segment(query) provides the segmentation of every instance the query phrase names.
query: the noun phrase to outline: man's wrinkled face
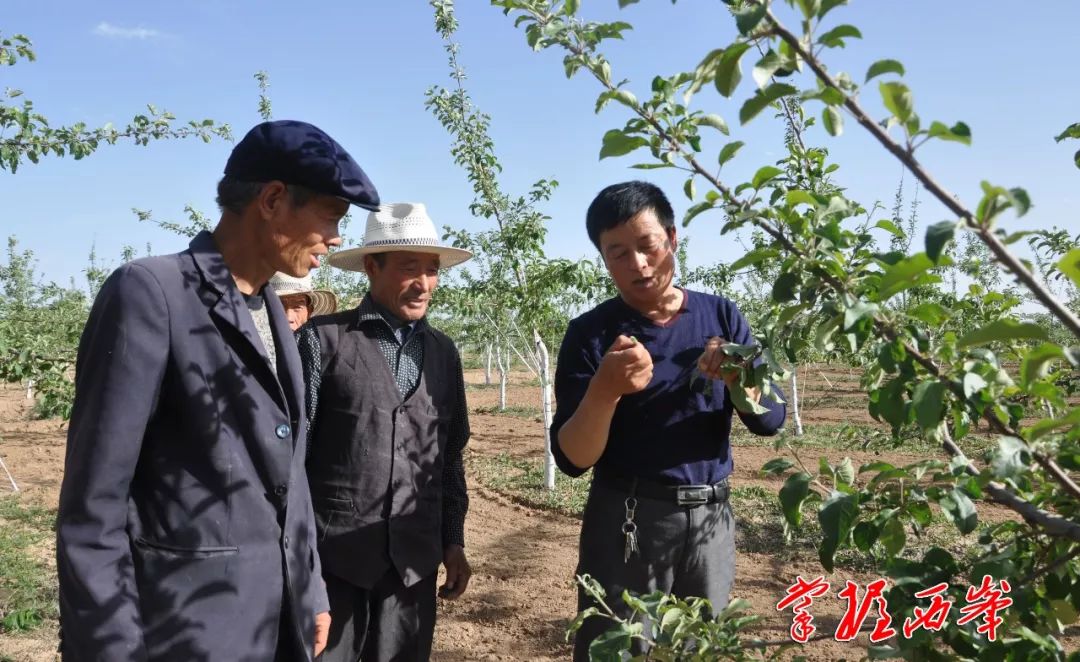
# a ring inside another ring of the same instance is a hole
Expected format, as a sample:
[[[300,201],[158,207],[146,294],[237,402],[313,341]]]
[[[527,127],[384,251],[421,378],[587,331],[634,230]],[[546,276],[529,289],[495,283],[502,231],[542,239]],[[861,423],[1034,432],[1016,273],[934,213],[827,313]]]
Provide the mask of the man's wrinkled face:
[[[439,255],[412,251],[394,251],[381,254],[382,265],[373,255],[364,256],[365,269],[370,282],[370,291],[374,300],[402,321],[411,322],[424,318],[433,292],[438,282],[440,260]]]
[[[285,295],[280,297],[291,330],[294,332],[306,323],[310,317],[311,313],[310,298],[305,294],[301,293],[297,294]]]
[[[676,239],[674,228],[665,229],[652,209],[645,209],[627,221],[601,233],[599,239],[601,254],[608,270],[623,299],[634,308],[647,310],[657,305],[671,285],[674,276]]]
[[[328,253],[330,248],[341,246],[339,223],[349,209],[349,203],[333,196],[317,195],[300,206],[295,205],[284,185],[279,182],[270,182],[259,198],[260,210],[267,223],[269,244],[268,254],[274,270],[296,277],[304,277],[313,269],[318,267],[320,258]]]

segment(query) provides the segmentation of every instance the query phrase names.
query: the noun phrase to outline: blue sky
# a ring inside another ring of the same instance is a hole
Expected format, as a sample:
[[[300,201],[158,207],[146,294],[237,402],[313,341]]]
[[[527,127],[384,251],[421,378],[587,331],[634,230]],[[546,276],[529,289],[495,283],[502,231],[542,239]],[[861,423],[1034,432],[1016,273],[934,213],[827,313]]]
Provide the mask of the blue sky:
[[[427,3],[420,0],[305,3],[192,0],[188,2],[17,3],[5,9],[2,34],[24,33],[32,37],[39,61],[0,70],[0,85],[21,89],[53,123],[124,124],[149,102],[184,119],[209,117],[232,124],[237,138],[258,121],[255,71],[268,71],[275,118],[305,119],[324,128],[348,149],[371,176],[385,201],[425,201],[437,223],[480,229],[485,224],[469,216],[470,186],[449,157],[449,137],[423,105],[425,91],[431,84],[448,84],[446,60]],[[977,202],[979,180],[1028,188],[1035,206],[1026,218],[1003,220],[1013,229],[1056,226],[1077,230],[1080,172],[1071,163],[1077,144],[1055,144],[1052,137],[1080,117],[1080,86],[1071,72],[1080,2],[1048,0],[1027,6],[1001,0],[905,1],[858,0],[831,13],[831,21],[857,24],[866,38],[827,54],[833,70],[850,71],[858,81],[872,61],[887,57],[902,60],[922,120],[967,121],[975,138],[971,148],[952,143],[928,144],[919,157],[944,185],[972,207]],[[643,175],[666,188],[679,216],[690,203],[681,192],[683,178],[665,171],[631,171],[632,158],[597,160],[601,135],[627,120],[626,109],[614,104],[598,116],[592,113],[598,86],[584,75],[567,81],[556,52],[532,53],[510,20],[483,0],[458,2],[460,56],[474,101],[493,117],[492,133],[504,171],[505,190],[521,194],[538,178],[556,178],[562,184],[544,210],[552,216],[548,253],[555,256],[593,257],[584,230],[584,211],[596,191],[610,183]],[[216,218],[213,191],[232,145],[187,141],[104,148],[84,161],[53,158],[0,175],[0,230],[34,251],[47,279],[62,282],[80,274],[91,246],[115,263],[124,244],[170,253],[185,247],[184,239],[135,220],[131,207],[151,209],[159,219],[179,220],[187,203]],[[630,89],[645,98],[652,75],[690,69],[709,51],[733,38],[733,25],[718,0],[646,0],[620,11],[615,0],[586,0],[580,13],[592,20],[625,20],[636,26],[624,42],[606,49],[618,78],[631,78]],[[868,208],[876,199],[890,205],[900,176],[900,166],[849,120],[839,139],[813,129],[808,142],[827,145],[841,167],[836,179]],[[734,102],[707,90],[695,103],[728,119],[734,138],[748,143],[726,174],[738,182],[782,155],[782,125],[765,114],[746,128],[736,126],[739,103],[751,94],[753,82],[747,74]],[[705,215],[690,225],[692,265],[735,259],[742,252],[734,238],[719,236],[719,217]],[[922,225],[947,218],[943,209],[922,193]],[[868,106],[883,117],[875,85],[863,94]],[[705,144],[715,152],[720,139]]]

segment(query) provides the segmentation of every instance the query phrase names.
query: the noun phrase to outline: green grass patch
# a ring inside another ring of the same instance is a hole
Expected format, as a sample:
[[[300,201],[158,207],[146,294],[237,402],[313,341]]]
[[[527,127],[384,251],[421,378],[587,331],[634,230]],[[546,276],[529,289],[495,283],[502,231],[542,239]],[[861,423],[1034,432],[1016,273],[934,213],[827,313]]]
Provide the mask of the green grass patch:
[[[591,482],[591,474],[574,480],[557,471],[555,489],[550,491],[544,488],[544,468],[542,460],[529,460],[512,457],[505,453],[494,456],[471,453],[467,457],[484,486],[528,507],[580,517],[583,511]]]
[[[24,503],[15,497],[0,498],[0,632],[23,632],[32,630],[57,617],[57,588],[54,574],[44,562],[36,559],[36,552],[53,534],[56,511]]]
[[[465,387],[467,391],[472,390],[496,390],[500,388],[500,383],[494,382],[489,384],[481,383],[466,383]]]
[[[472,413],[511,417],[525,419],[542,419],[542,410],[538,407],[515,405],[508,406],[504,409],[500,409],[497,405],[486,407],[477,407],[472,410]]]

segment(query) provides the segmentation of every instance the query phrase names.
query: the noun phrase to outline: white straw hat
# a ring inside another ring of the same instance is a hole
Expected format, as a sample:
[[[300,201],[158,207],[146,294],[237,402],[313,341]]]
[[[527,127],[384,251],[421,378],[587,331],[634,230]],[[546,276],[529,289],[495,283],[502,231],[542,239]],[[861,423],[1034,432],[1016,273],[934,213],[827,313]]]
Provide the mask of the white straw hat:
[[[270,286],[279,297],[297,294],[306,294],[312,307],[311,316],[333,313],[337,310],[338,303],[336,295],[331,290],[321,289],[313,289],[313,281],[311,273],[301,279],[281,272],[276,272],[269,282]]]
[[[471,258],[472,252],[442,244],[433,222],[427,213],[425,206],[420,203],[395,203],[382,205],[377,211],[371,212],[368,216],[363,246],[336,251],[327,258],[328,263],[335,267],[352,271],[364,271],[363,256],[371,254],[398,251],[415,251],[440,255],[440,267],[445,268],[457,265]]]

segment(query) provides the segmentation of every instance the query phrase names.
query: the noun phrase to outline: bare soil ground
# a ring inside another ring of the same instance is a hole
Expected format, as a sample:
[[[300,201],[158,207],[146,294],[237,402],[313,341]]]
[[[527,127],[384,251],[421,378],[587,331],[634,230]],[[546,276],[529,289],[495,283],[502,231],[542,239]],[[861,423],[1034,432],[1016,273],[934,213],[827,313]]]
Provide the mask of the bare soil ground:
[[[498,388],[485,385],[481,370],[468,370],[466,377],[473,432],[467,453],[471,499],[466,535],[467,549],[474,573],[468,592],[460,601],[441,603],[433,659],[443,662],[474,660],[562,660],[570,657],[564,631],[575,610],[574,570],[576,562],[579,521],[573,517],[527,506],[507,495],[484,486],[475,472],[478,459],[501,456],[541,461],[543,430],[539,415],[539,390],[527,374],[514,373],[508,394],[515,416],[474,413],[498,405]],[[0,453],[23,490],[21,498],[55,509],[63,467],[65,428],[57,421],[31,421],[24,392],[4,385],[0,389]],[[787,638],[791,612],[778,613],[774,606],[798,575],[809,577],[825,574],[815,561],[791,561],[791,556],[763,553],[759,540],[753,551],[739,551],[734,597],[747,599],[762,618],[753,635],[771,640]],[[871,423],[855,373],[813,366],[800,376],[805,424]],[[48,623],[27,635],[0,635],[0,660],[36,661],[55,660],[56,623]],[[760,486],[775,494],[782,479],[762,477],[758,469],[778,453],[765,444],[737,446],[734,486]],[[818,599],[812,610],[820,633],[833,631],[843,611],[834,589],[847,579],[866,583],[874,577],[840,568],[828,578],[833,584],[832,597]],[[830,640],[815,641],[793,652],[812,660],[857,660],[866,657],[865,635],[849,645]],[[808,455],[813,462],[822,454],[835,461],[849,455],[856,464],[882,459],[898,464],[919,460],[937,453],[877,453],[854,450],[815,449]],[[52,540],[32,552],[53,569]],[[980,518],[997,519],[1010,516],[1007,512],[980,507]],[[5,476],[0,476],[0,497],[11,492]],[[817,555],[811,550],[798,558],[812,559]]]

